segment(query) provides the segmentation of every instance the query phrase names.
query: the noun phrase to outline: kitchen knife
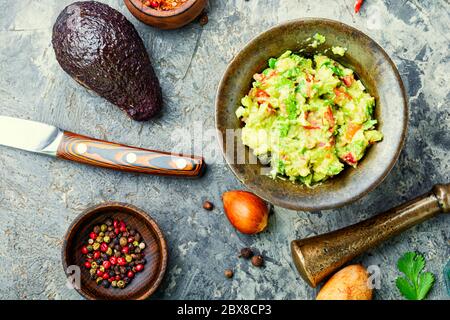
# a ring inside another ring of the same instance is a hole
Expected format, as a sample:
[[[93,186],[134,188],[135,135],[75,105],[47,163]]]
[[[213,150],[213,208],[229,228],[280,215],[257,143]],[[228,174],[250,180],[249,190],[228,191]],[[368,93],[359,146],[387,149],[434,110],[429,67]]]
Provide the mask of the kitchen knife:
[[[53,126],[37,122],[8,117],[0,116],[0,145],[6,146],[52,156],[85,164],[122,171],[157,175],[199,178],[204,171],[206,165],[202,157],[182,155],[143,149],[100,140],[66,131]]]

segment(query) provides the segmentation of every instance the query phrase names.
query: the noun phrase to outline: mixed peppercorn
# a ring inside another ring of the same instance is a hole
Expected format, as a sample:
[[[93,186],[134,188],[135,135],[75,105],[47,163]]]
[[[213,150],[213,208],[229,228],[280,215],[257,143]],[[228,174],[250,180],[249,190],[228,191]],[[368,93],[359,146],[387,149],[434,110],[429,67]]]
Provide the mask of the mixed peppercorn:
[[[264,265],[264,257],[261,255],[255,255],[252,249],[247,247],[240,249],[239,259],[240,258],[242,258],[246,260],[250,260],[253,266],[259,268],[263,267]],[[233,278],[235,272],[231,269],[226,269],[224,272],[225,277],[231,279],[229,278]]]
[[[146,6],[150,7],[157,10],[162,10],[166,11],[176,9],[188,1],[186,0],[142,0],[142,3]]]
[[[129,229],[124,221],[108,219],[102,224],[95,226],[89,236],[88,243],[80,249],[84,259],[84,267],[89,270],[92,280],[95,280],[97,284],[107,288],[111,287],[123,289],[132,281],[136,274],[144,270],[146,262],[144,250],[146,245],[141,236],[135,229]]]

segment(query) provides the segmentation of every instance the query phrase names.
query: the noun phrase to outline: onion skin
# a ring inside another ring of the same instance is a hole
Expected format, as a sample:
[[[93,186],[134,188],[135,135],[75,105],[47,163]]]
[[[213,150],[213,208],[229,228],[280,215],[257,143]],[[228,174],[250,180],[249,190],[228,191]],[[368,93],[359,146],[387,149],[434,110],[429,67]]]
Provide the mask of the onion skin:
[[[225,212],[228,219],[235,228],[242,233],[251,235],[259,233],[265,230],[268,224],[269,211],[269,207],[262,199],[250,192],[238,190],[232,190],[224,193],[222,197]]]
[[[317,295],[316,300],[371,300],[372,298],[373,290],[368,285],[369,276],[367,270],[361,265],[351,265],[342,269],[332,276],[325,284]]]

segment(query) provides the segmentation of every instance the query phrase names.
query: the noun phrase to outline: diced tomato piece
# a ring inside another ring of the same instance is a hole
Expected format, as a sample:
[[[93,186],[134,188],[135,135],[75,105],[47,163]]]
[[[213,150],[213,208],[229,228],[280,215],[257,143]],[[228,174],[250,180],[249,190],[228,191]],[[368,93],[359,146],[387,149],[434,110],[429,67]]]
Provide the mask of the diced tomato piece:
[[[354,81],[354,77],[353,75],[350,75],[343,77],[342,80],[347,87],[350,87]]]
[[[316,126],[311,126],[307,125],[309,126],[303,126],[303,128],[309,130],[320,129],[320,127]]]
[[[267,108],[267,112],[270,114],[275,114],[276,112],[276,111],[270,103],[269,103]]]
[[[348,141],[351,141],[356,133],[360,130],[362,126],[358,124],[355,124],[351,122],[348,125],[347,130],[345,136]]]
[[[256,94],[255,94],[257,102],[260,104],[266,102],[266,101],[270,96],[267,92],[261,89],[257,89]]]
[[[325,113],[324,112],[324,117],[327,121],[328,122],[330,127],[331,127],[330,130],[333,130],[334,124],[335,126],[335,121],[332,110],[330,106],[328,106],[328,107]]]
[[[314,82],[314,77],[313,75],[308,73],[307,75],[306,73],[306,81],[309,82]]]
[[[335,94],[337,97],[342,95],[344,93],[338,89],[340,88],[334,88],[333,90]]]
[[[256,74],[253,76],[254,80],[255,80],[259,82],[260,82],[264,81],[265,77],[265,75],[263,74]]]
[[[348,164],[354,166],[357,162],[354,156],[350,151],[349,153],[348,153],[341,158]]]
[[[335,103],[339,105],[339,104],[343,102],[343,100],[352,100],[352,97],[346,92],[345,91],[344,87],[339,87],[341,88],[334,88],[334,90],[333,90],[336,96],[334,100]]]
[[[305,87],[306,95],[306,96],[310,98],[312,95],[312,84],[313,86],[312,82],[307,82]]]
[[[279,73],[275,70],[271,70],[267,73],[266,78],[270,78],[278,74]]]
[[[304,119],[307,120],[309,115],[310,111],[305,111],[304,114]]]
[[[331,137],[329,142],[330,146],[334,146],[335,144],[335,139],[336,141],[335,136],[333,136]]]
[[[270,97],[270,95],[265,91],[261,89],[258,89],[256,93],[256,97]]]

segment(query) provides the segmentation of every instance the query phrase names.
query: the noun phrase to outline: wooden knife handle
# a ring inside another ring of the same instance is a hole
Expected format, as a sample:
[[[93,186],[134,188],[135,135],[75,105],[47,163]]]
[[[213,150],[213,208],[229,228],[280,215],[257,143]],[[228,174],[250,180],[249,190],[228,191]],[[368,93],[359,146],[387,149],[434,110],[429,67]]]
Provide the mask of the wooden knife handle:
[[[190,177],[195,178],[201,176],[206,166],[202,157],[188,156],[144,149],[99,140],[65,131],[58,148],[57,157],[64,159],[94,166],[129,172],[168,176]]]
[[[324,279],[351,260],[369,249],[415,225],[435,216],[442,212],[450,212],[450,184],[445,185],[436,185],[431,192],[417,198],[397,207],[366,220],[339,230],[305,239],[294,240],[291,244],[292,256],[299,273],[310,286],[315,287]]]

